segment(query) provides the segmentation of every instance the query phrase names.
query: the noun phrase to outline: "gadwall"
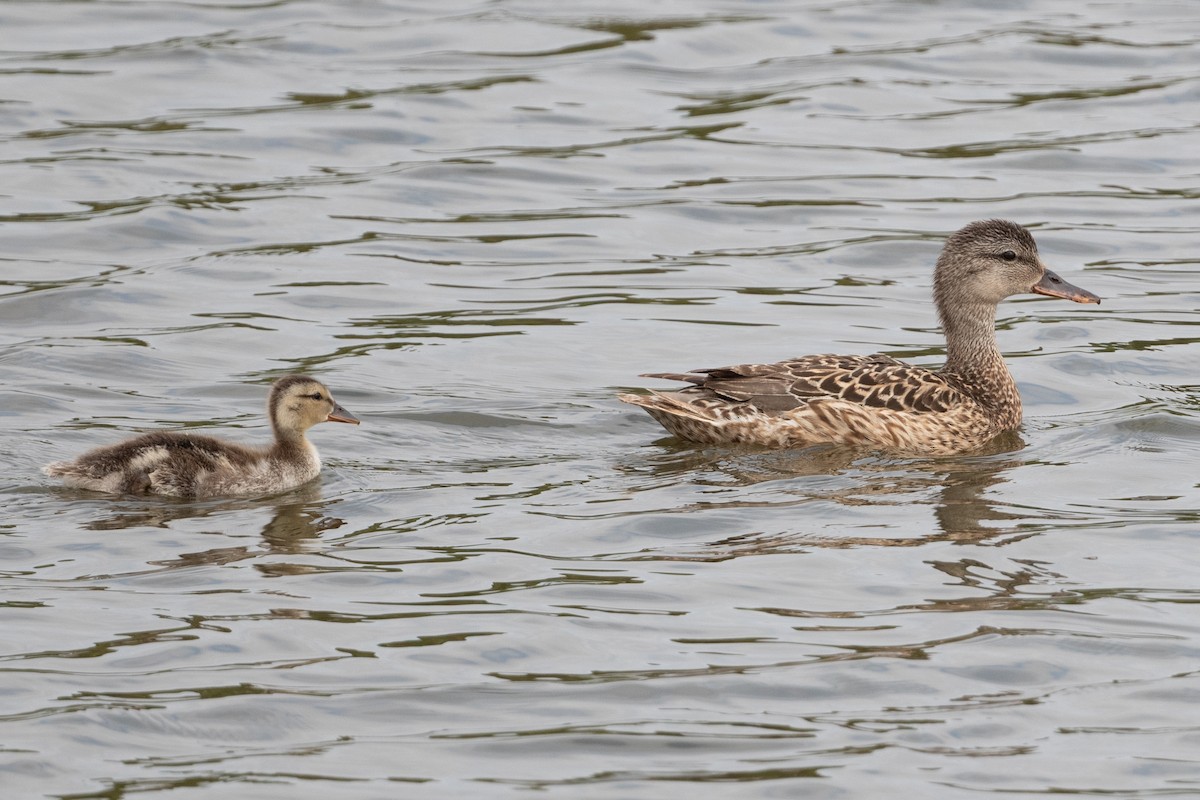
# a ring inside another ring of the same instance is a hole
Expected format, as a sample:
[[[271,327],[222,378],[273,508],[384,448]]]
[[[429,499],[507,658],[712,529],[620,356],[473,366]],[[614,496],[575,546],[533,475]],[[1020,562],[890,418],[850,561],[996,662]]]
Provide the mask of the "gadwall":
[[[1098,296],[1068,283],[1044,266],[1030,231],[1006,219],[971,222],[948,238],[938,259],[934,275],[933,298],[947,342],[946,364],[938,371],[913,366],[884,355],[811,355],[771,364],[750,364],[680,373],[653,373],[642,376],[685,381],[694,385],[675,391],[653,391],[650,395],[622,394],[620,400],[642,407],[672,434],[694,442],[725,444],[746,443],[777,447],[837,444],[929,455],[955,454],[977,449],[999,434],[1019,427],[1022,414],[1020,395],[994,339],[997,303],[1016,294],[1033,293],[1084,303],[1101,303]]]
[[[184,498],[254,495],[281,492],[298,486],[318,476],[321,466],[320,455],[304,433],[315,424],[326,421],[359,424],[359,420],[337,403],[323,384],[305,375],[289,375],[276,380],[269,395],[268,412],[275,440],[269,447],[249,447],[191,433],[154,432],[88,451],[75,460],[51,463],[42,469],[45,474],[63,479],[67,486],[111,493],[153,494]]]

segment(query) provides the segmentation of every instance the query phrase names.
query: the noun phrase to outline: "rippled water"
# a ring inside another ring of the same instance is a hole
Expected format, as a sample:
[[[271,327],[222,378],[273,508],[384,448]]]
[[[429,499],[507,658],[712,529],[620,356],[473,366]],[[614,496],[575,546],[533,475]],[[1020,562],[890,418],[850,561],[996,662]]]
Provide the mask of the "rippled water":
[[[0,524],[0,781],[6,797],[504,797],[637,798],[1184,796],[1200,795],[1200,557],[1199,258],[1200,9],[1187,2],[571,2],[96,2],[0,4],[0,189],[4,516]],[[825,352],[877,352],[936,365],[943,345],[928,297],[931,264],[946,233],[978,217],[1009,217],[1031,226],[1051,267],[1105,299],[1099,308],[1025,297],[1001,306],[1000,340],[1025,396],[1025,428],[994,455],[924,460],[707,448],[680,443],[614,394],[650,383],[636,374]],[[319,484],[273,499],[192,503],[105,497],[58,488],[37,467],[133,431],[186,426],[262,441],[265,386],[280,373],[318,373],[364,424],[315,429],[327,466]]]

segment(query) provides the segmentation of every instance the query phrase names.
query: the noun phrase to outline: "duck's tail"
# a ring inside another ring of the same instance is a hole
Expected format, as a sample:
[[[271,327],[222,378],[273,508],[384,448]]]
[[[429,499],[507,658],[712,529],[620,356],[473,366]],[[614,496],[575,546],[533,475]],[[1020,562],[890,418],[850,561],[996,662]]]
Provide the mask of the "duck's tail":
[[[695,442],[708,443],[727,443],[741,438],[726,430],[730,421],[712,413],[709,409],[694,404],[669,392],[654,392],[648,395],[626,394],[617,395],[621,401],[641,407],[670,433],[680,438]]]

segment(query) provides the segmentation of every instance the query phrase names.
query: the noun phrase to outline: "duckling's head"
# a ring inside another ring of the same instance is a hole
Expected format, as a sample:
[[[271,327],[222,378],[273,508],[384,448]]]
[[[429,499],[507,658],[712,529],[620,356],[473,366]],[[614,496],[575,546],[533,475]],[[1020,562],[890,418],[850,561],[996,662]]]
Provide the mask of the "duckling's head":
[[[992,219],[973,222],[954,233],[948,238],[938,259],[934,279],[934,299],[944,325],[957,308],[982,307],[993,309],[1003,299],[1017,294],[1034,293],[1071,300],[1080,303],[1101,303],[1098,296],[1068,283],[1047,268],[1039,256],[1036,243],[1027,229],[1011,221]]]
[[[277,437],[286,439],[301,436],[315,424],[326,421],[359,424],[359,420],[334,400],[329,390],[320,382],[308,376],[300,375],[287,375],[274,382],[268,401],[268,411],[270,420]]]

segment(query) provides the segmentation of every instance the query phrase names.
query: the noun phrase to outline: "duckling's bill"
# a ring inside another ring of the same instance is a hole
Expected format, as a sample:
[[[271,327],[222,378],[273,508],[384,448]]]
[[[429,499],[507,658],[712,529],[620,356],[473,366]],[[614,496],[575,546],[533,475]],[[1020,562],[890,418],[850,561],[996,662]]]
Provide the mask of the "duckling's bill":
[[[335,403],[333,409],[326,418],[326,421],[347,423],[356,425],[360,424],[360,420],[339,404]]]
[[[1098,296],[1086,290],[1068,283],[1055,273],[1047,269],[1041,280],[1031,287],[1031,292],[1057,298],[1067,299],[1077,303],[1093,304],[1100,304],[1102,300]]]

